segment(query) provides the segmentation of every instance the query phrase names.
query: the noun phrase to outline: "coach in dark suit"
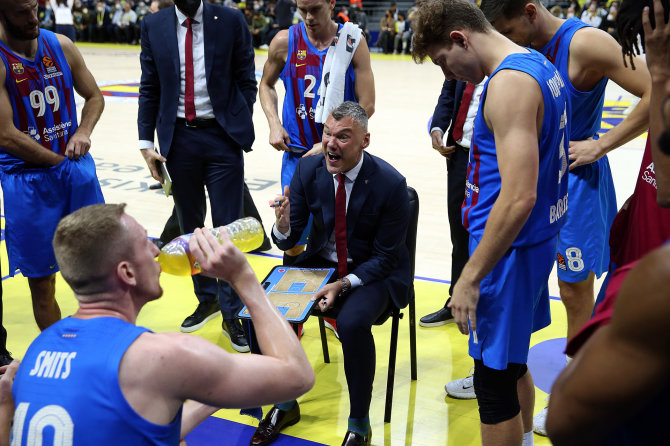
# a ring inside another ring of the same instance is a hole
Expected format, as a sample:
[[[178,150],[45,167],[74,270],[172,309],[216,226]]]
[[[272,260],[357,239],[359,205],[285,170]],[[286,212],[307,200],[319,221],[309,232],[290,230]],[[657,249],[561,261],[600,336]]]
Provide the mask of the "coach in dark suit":
[[[371,328],[374,321],[392,304],[402,308],[408,304],[408,291],[411,283],[409,256],[405,244],[409,205],[405,178],[386,162],[365,152],[370,140],[367,130],[367,115],[363,108],[352,102],[345,102],[335,109],[325,123],[322,142],[325,154],[301,158],[288,190],[278,200],[283,203],[275,209],[277,220],[273,229],[273,240],[282,251],[293,247],[301,235],[311,213],[313,221],[306,249],[296,260],[298,266],[332,266],[338,269],[338,280],[327,285],[315,295],[317,309],[324,311],[333,307],[338,308],[337,325],[342,348],[350,402],[349,426],[343,445],[369,444],[371,434],[368,414],[375,371],[375,348]],[[259,426],[251,441],[252,445],[266,444],[274,439],[282,428],[298,421],[300,414],[297,401],[274,406]]]
[[[446,80],[444,84],[433,114],[430,131],[433,148],[445,157],[448,175],[447,181],[447,198],[448,216],[452,246],[451,282],[449,289],[450,296],[464,266],[467,262],[469,257],[468,242],[470,237],[462,224],[461,209],[464,199],[466,177],[469,153],[469,146],[464,148],[462,137],[457,141],[454,137],[455,122],[461,106],[467,83],[454,80]],[[424,327],[431,327],[443,325],[454,321],[450,310],[447,306],[448,299],[443,308],[420,319],[419,324]],[[448,131],[445,144],[443,135]]]
[[[142,22],[140,63],[142,69],[138,121],[140,148],[154,178],[162,182],[155,160],[165,161],[173,183],[173,195],[182,233],[188,233],[203,225],[206,210],[204,186],[209,194],[213,226],[225,225],[242,216],[243,179],[244,175],[243,151],[250,151],[254,138],[252,113],[257,91],[255,76],[254,55],[250,34],[243,16],[239,11],[196,0],[176,0],[175,5],[145,17]],[[225,282],[197,275],[193,277],[195,293],[200,303],[195,312],[184,321],[181,331],[193,332],[221,310],[224,332],[231,340],[233,348],[239,351],[248,351],[248,345],[236,314],[241,305],[239,298]],[[153,150],[154,131],[158,134],[159,154]]]

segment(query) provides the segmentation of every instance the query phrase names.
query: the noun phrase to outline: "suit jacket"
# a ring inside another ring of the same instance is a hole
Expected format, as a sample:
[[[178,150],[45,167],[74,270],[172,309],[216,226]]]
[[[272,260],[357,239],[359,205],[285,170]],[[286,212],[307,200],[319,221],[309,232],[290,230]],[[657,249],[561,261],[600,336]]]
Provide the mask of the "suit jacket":
[[[253,105],[256,99],[257,87],[255,75],[254,54],[250,32],[242,13],[234,9],[203,2],[203,19],[204,47],[207,88],[217,122],[233,140],[246,151],[250,151],[254,140],[254,131],[252,119]],[[174,5],[145,17],[142,22],[140,63],[142,70],[140,89],[138,120],[139,139],[153,141],[156,129],[161,153],[166,158],[172,142],[180,90],[180,62],[176,28],[178,24]]]
[[[444,132],[448,131],[446,143],[447,146],[452,146],[456,144],[453,138],[453,122],[456,118],[467,83],[465,82],[453,80],[445,80],[441,93],[434,111],[433,119],[430,128],[438,127]]]
[[[408,291],[411,284],[409,255],[405,243],[405,237],[409,216],[409,204],[405,178],[388,163],[364,151],[364,161],[352,189],[347,210],[347,243],[348,253],[353,262],[349,271],[361,279],[364,285],[384,280],[393,301],[398,308],[404,308],[408,302]],[[309,156],[300,159],[290,185],[290,209],[291,233],[287,239],[280,241],[273,236],[278,247],[284,251],[293,247],[299,239],[308,221],[309,215],[314,215],[306,250],[296,259],[298,263],[318,254],[325,246],[334,229],[335,191],[333,176],[327,171],[324,156]]]

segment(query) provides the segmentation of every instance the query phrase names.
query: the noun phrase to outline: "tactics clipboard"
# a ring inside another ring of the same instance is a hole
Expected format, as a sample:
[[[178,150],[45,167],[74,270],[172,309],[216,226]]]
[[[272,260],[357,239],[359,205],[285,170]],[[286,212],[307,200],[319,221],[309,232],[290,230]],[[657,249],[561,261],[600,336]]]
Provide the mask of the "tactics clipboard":
[[[311,297],[327,283],[335,272],[335,268],[304,268],[285,266],[275,266],[261,282],[270,300],[289,323],[304,323],[307,319],[315,302],[311,301]],[[246,306],[237,314],[241,318],[251,318]]]

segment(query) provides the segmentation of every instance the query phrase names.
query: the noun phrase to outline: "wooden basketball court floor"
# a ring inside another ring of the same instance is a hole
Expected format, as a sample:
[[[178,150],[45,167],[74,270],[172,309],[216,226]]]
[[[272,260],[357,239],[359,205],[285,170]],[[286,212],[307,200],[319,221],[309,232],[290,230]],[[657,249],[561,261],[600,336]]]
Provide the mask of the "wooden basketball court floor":
[[[441,307],[447,296],[450,277],[450,243],[446,207],[446,169],[444,160],[431,146],[427,128],[443,82],[442,72],[433,64],[416,65],[406,56],[387,56],[374,54],[372,64],[376,88],[376,111],[370,121],[371,143],[369,151],[387,160],[401,172],[421,197],[416,260],[416,313],[418,318]],[[457,400],[445,396],[444,383],[466,376],[473,362],[467,355],[467,338],[461,335],[454,324],[433,328],[417,327],[418,381],[410,382],[408,318],[401,320],[392,419],[388,425],[383,422],[384,400],[391,323],[373,328],[377,347],[377,369],[370,414],[374,445],[476,445],[481,443],[476,400]],[[140,76],[139,47],[103,45],[80,45],[80,50],[106,97],[106,109],[92,136],[92,149],[106,202],[127,202],[127,211],[145,226],[150,236],[158,236],[172,208],[172,201],[159,192],[147,188],[154,183],[137,148],[137,86]],[[314,320],[308,320],[302,343],[316,373],[315,387],[300,399],[302,418],[299,423],[285,430],[276,445],[340,444],[347,429],[348,399],[339,342],[328,332],[331,364],[323,364],[318,327]],[[532,336],[529,363],[536,385],[536,413],[543,408],[552,382],[566,362],[562,352],[566,327],[565,313],[553,273],[550,282],[552,324]],[[257,100],[254,112],[256,139],[252,152],[245,155],[245,177],[263,219],[266,230],[271,228],[273,213],[266,203],[278,192],[281,155],[269,146],[267,122]],[[21,275],[8,279],[6,253],[2,242],[2,272],[4,292],[4,322],[9,334],[8,347],[15,357],[21,358],[38,331],[33,319],[27,282]],[[161,279],[164,292],[163,298],[146,306],[137,322],[157,331],[174,331],[197,304],[190,279],[163,275]],[[234,410],[222,410],[187,437],[190,445],[230,444],[247,445],[257,421]],[[640,165],[646,135],[634,140],[610,155],[619,205],[631,194]],[[602,127],[605,132],[620,120],[632,97],[610,82]],[[279,250],[274,248],[266,255],[247,255],[260,279],[281,260]],[[218,317],[194,334],[206,338],[233,353],[229,341],[222,334]],[[64,316],[71,314],[77,306],[68,286],[58,276],[57,297]],[[267,53],[260,50],[255,57],[258,78]],[[535,435],[536,445],[550,444],[548,439]]]

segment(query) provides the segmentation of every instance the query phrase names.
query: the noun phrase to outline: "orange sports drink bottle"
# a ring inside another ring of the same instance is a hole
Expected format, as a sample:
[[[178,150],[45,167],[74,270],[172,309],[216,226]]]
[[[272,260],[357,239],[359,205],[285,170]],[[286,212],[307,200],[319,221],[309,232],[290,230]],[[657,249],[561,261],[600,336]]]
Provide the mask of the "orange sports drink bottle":
[[[164,246],[158,256],[158,260],[163,271],[169,274],[181,276],[186,276],[200,273],[201,269],[191,253],[189,247],[189,240],[192,234],[185,234],[176,238]],[[264,231],[262,226],[259,221],[251,217],[246,217],[237,220],[223,227],[227,232],[232,243],[239,249],[244,252],[249,252],[261,246],[264,239]],[[210,230],[220,243],[219,228],[214,228]]]

